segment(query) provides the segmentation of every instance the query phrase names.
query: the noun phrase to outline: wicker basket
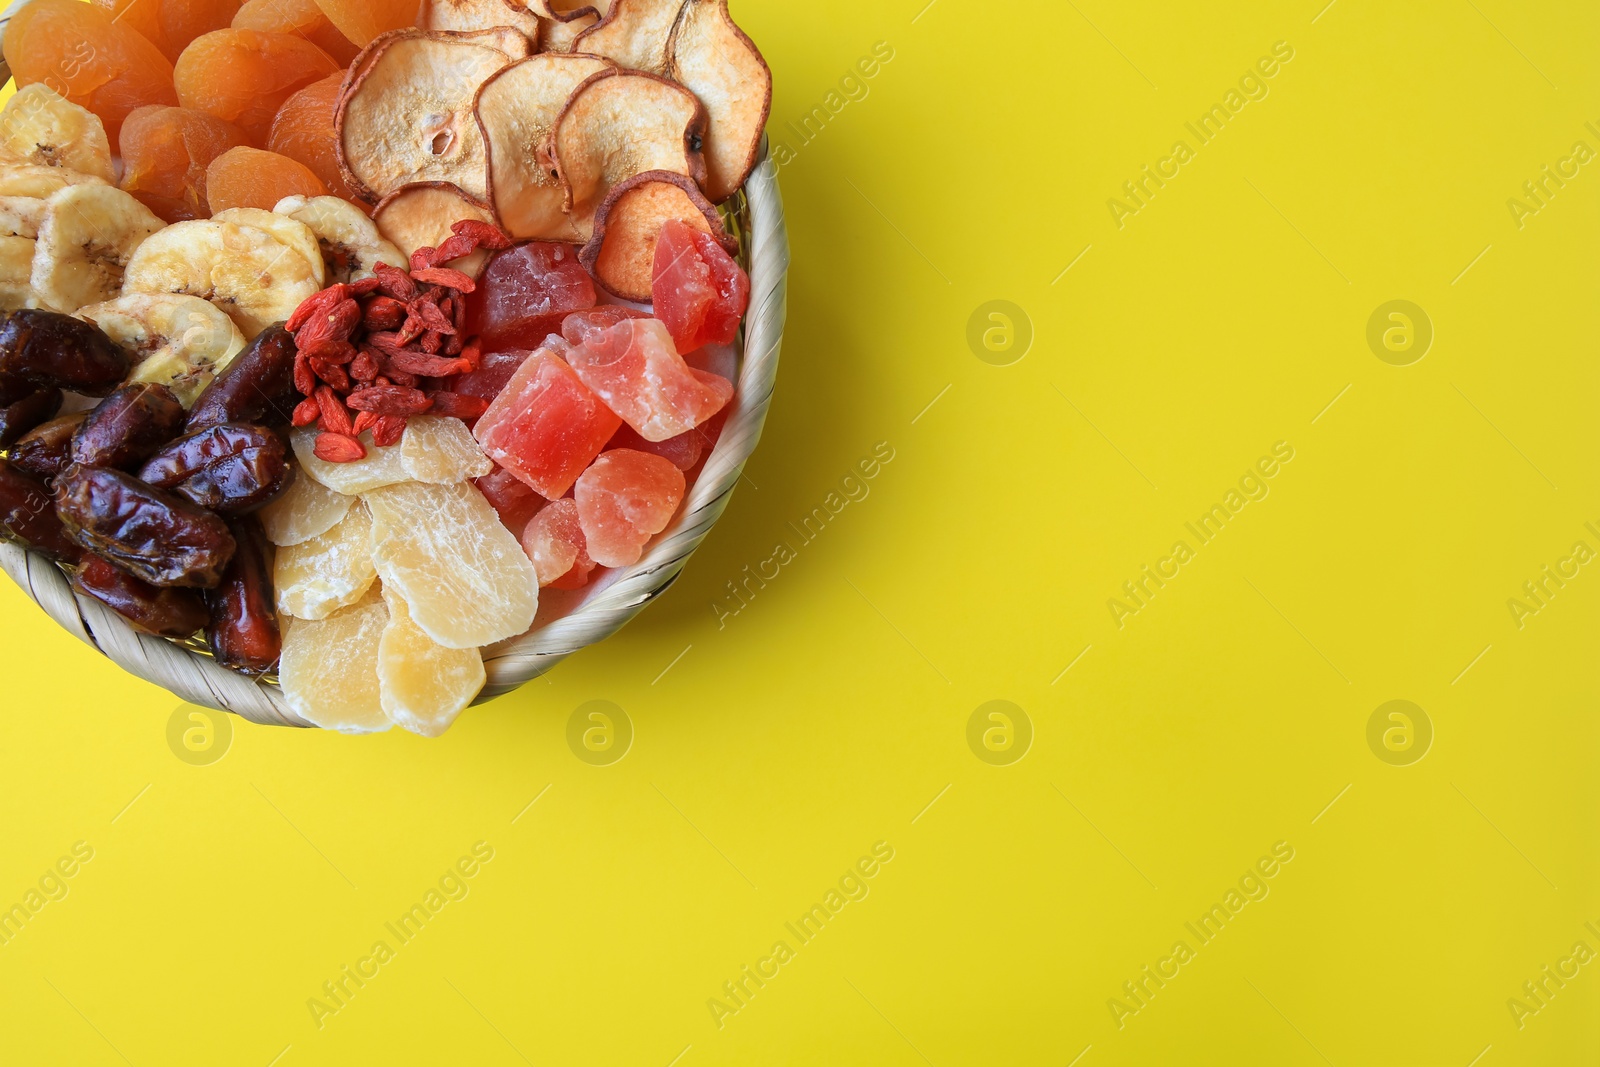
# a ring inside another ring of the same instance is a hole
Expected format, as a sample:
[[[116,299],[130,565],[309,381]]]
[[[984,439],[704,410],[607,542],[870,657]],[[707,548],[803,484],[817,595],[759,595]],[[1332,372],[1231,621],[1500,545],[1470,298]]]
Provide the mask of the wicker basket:
[[[613,634],[671,584],[724,510],[745,463],[759,441],[775,381],[786,310],[786,281],[789,253],[776,169],[763,147],[761,161],[746,185],[745,241],[751,280],[751,301],[745,325],[737,391],[724,430],[673,524],[655,541],[638,563],[614,573],[568,614],[484,652],[488,681],[479,702],[510,692],[549,670],[567,656]],[[0,541],[0,567],[60,625],[128,671],[195,704],[222,709],[263,725],[310,726],[290,710],[278,686],[227,671],[204,653],[171,641],[139,633],[97,600],[74,595],[65,572],[49,560]]]

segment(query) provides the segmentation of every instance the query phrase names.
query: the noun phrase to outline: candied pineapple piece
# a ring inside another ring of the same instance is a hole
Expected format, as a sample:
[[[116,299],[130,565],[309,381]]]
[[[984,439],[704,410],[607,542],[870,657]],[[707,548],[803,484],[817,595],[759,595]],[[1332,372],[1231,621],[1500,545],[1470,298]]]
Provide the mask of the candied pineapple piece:
[[[373,519],[372,555],[384,584],[406,600],[415,623],[437,643],[452,649],[477,648],[525,633],[532,624],[538,603],[538,576],[516,537],[507,530],[479,490],[469,483],[446,485],[410,483],[377,489],[363,496]]]
[[[335,492],[307,475],[292,478],[288,490],[257,513],[270,542],[280,547],[299,545],[329,531],[347,515],[356,498]]]
[[[375,445],[370,430],[359,437],[367,452],[366,458],[350,463],[331,463],[317,457],[314,452],[318,431],[309,426],[292,430],[291,442],[302,472],[333,491],[349,496],[357,496],[378,488],[411,480],[404,468],[402,454],[403,444],[382,448]]]
[[[486,673],[479,649],[449,649],[438,644],[413,621],[406,603],[390,589],[384,589],[384,598],[389,610],[389,620],[379,645],[378,672],[382,708],[392,721],[410,731],[426,737],[438,737],[446,731],[464,709],[471,704],[486,683]]]
[[[415,416],[408,419],[404,436],[400,445],[403,467],[411,480],[436,484],[450,484],[486,476],[492,471],[493,465],[464,423],[456,417]]]
[[[393,724],[382,708],[378,667],[380,645],[390,616],[383,599],[375,593],[364,601],[321,621],[288,620],[279,668],[280,684],[291,710],[314,725],[347,733],[374,733],[389,730]]]
[[[373,523],[368,509],[360,504],[350,508],[345,517],[325,533],[296,545],[280,548],[276,554],[274,581],[278,611],[305,620],[321,620],[360,601],[376,580],[377,570],[372,557]]]

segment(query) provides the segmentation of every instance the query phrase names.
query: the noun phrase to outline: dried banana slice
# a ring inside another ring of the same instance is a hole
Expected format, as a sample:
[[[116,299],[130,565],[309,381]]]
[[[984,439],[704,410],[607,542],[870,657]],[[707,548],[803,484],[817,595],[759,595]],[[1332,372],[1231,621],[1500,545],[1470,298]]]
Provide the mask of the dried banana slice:
[[[103,185],[112,184],[99,177],[65,168],[32,164],[0,162],[0,196],[17,196],[43,199],[68,186],[86,184]]]
[[[319,242],[328,283],[358,281],[372,275],[376,264],[380,262],[406,270],[410,265],[400,250],[382,236],[371,219],[352,204],[336,196],[307,197],[297,195],[284,198],[273,208],[276,213],[288,216],[309,227]]]
[[[230,208],[214,214],[213,221],[256,227],[267,232],[276,240],[300,253],[311,266],[319,287],[326,284],[324,263],[317,237],[305,224],[287,216],[256,208]]]
[[[245,346],[245,339],[233,321],[213,304],[194,296],[167,294],[132,294],[77,310],[76,317],[97,325],[112,341],[129,352],[134,367],[128,382],[169,385],[186,409]]]
[[[8,311],[36,306],[31,283],[32,262],[35,250],[35,241],[24,237],[0,237],[0,310]]]
[[[166,224],[129,194],[108,185],[84,184],[69,186],[49,195],[39,229],[30,282],[43,306],[67,314],[82,307],[114,298],[122,289],[126,267],[147,238],[161,230]]]
[[[45,215],[45,199],[26,196],[0,196],[0,233],[6,236],[14,236],[36,239]]]
[[[18,162],[68,169],[92,175],[108,182],[115,181],[109,142],[102,120],[86,109],[69,101],[43,83],[35,83],[19,89],[0,111],[0,157]]]

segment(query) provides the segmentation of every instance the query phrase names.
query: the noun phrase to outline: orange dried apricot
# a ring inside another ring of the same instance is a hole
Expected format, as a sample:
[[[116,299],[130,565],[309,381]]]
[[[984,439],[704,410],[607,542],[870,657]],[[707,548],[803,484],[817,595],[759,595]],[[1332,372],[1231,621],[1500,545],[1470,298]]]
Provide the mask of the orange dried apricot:
[[[265,143],[274,117],[285,100],[298,90],[341,69],[327,53],[305,39],[290,34],[231,28],[204,34],[189,45],[178,59],[174,74],[179,100],[184,106],[197,108],[239,125],[256,144]]]
[[[317,0],[318,5],[342,34],[358,46],[363,47],[385,31],[413,26],[418,16],[418,0]]]
[[[286,156],[249,147],[235,147],[217,157],[206,170],[207,198],[213,214],[229,208],[248,207],[271,211],[282,198],[294,195],[315,196],[326,195],[327,190],[317,176],[301,164]]]
[[[206,169],[217,157],[232,148],[250,144],[240,127],[202,111],[183,107],[151,106],[136,109],[123,124],[119,143],[124,165],[122,186],[168,223],[197,218],[208,218],[212,213],[207,200]]]
[[[155,45],[173,63],[189,43],[202,34],[229,26],[240,6],[240,0],[89,0],[93,5],[107,12],[115,21],[133,28]]]
[[[115,144],[123,121],[137,107],[154,104],[177,105],[172,66],[155,46],[134,30],[113,20],[104,11],[77,0],[34,0],[12,16],[4,35],[3,52],[19,87],[42,82],[68,99],[100,116],[110,140]]]
[[[365,211],[370,211],[346,182],[339,167],[334,123],[343,74],[339,72],[305,87],[287,99],[276,116],[266,143],[267,148],[300,162],[318,176],[333,194],[355,203]]]
[[[338,63],[347,66],[360,50],[332,24],[314,0],[246,0],[233,17],[232,27],[239,28],[288,33],[303,37],[324,50]]]

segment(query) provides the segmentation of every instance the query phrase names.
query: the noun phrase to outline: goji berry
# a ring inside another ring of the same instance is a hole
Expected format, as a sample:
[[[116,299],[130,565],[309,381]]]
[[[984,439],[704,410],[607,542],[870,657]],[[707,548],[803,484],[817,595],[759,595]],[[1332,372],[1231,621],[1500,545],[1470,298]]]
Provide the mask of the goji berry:
[[[362,411],[371,411],[380,415],[407,417],[426,413],[432,406],[432,400],[419,390],[396,385],[382,386],[375,385],[352,392],[347,399],[351,408]]]
[[[379,283],[378,289],[386,295],[407,303],[417,295],[417,286],[407,271],[379,261],[374,267],[374,274]]]
[[[348,371],[354,380],[369,383],[373,381],[381,371],[381,364],[379,358],[374,349],[364,347],[361,352],[349,366]]]
[[[434,403],[432,414],[468,420],[479,418],[487,409],[490,403],[482,398],[446,391],[441,391],[431,394]]]
[[[468,219],[455,222],[451,228],[452,234],[471,237],[479,246],[493,250],[508,248],[513,243],[511,237],[491,223],[473,219]]]
[[[341,392],[351,390],[352,384],[347,372],[340,365],[327,363],[314,359],[308,359],[308,363],[315,376]]]
[[[293,372],[293,379],[297,391],[304,396],[310,396],[316,388],[316,377],[310,366],[309,359],[301,352],[295,358]]]
[[[368,303],[363,313],[363,325],[370,331],[394,330],[403,323],[407,315],[407,308],[405,303],[392,297],[376,296]]]
[[[411,275],[414,280],[438,285],[464,293],[473,293],[477,286],[471,277],[460,271],[451,268],[430,266],[419,270],[414,265]]]
[[[285,329],[292,333],[297,332],[312,316],[330,311],[349,296],[349,287],[341,282],[322,290],[303,301],[291,315],[285,324]]]
[[[353,433],[356,437],[374,427],[380,416],[370,412],[358,412],[353,423]]]
[[[446,263],[470,254],[477,249],[478,243],[469,236],[459,235],[454,235],[442,242],[431,257],[434,263]]]
[[[309,359],[314,359],[330,364],[348,364],[356,357],[358,350],[349,341],[339,340],[328,340],[300,350]]]
[[[320,417],[321,411],[320,406],[315,397],[309,397],[296,406],[291,419],[292,425],[296,427],[304,427],[316,423]]]
[[[391,355],[387,361],[390,367],[418,376],[440,378],[469,372],[472,368],[466,360],[444,358],[407,352]]]
[[[415,250],[410,256],[410,266],[414,277],[416,271],[427,269],[433,265],[433,256],[436,250],[432,247],[424,246]]]
[[[315,398],[319,406],[324,429],[331,432],[354,436],[350,415],[344,404],[329,386],[323,385],[316,390]]]
[[[373,437],[376,444],[383,447],[389,447],[400,443],[404,433],[406,423],[404,417],[390,416],[381,416],[373,428]]]
[[[420,297],[411,302],[408,307],[412,315],[420,319],[427,329],[446,335],[457,333],[454,325],[437,304]]]
[[[331,463],[347,463],[362,460],[366,455],[365,446],[354,437],[336,433],[324,432],[318,436],[313,451],[318,458]]]

